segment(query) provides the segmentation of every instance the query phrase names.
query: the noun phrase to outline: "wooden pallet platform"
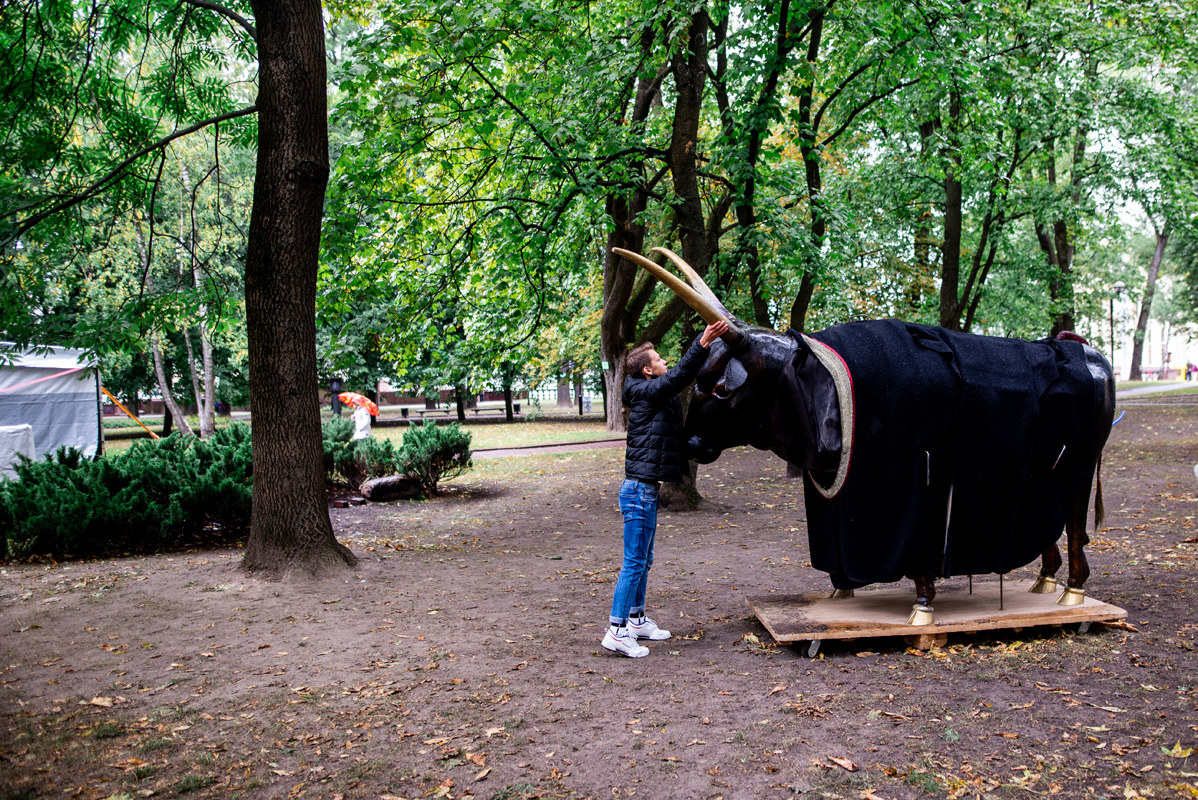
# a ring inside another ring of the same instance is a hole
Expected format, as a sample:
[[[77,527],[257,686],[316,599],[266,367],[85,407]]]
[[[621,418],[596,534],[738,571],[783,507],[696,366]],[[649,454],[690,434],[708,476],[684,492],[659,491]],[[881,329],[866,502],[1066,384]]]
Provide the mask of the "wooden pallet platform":
[[[821,640],[866,638],[888,636],[903,637],[921,650],[944,644],[950,632],[1008,629],[1018,630],[1039,625],[1061,625],[1124,620],[1128,614],[1125,610],[1087,596],[1083,604],[1071,606],[1056,605],[1060,590],[1052,594],[1033,594],[1028,591],[1033,580],[1007,580],[1002,583],[1001,610],[999,580],[980,580],[975,577],[971,593],[965,580],[957,579],[950,584],[938,585],[934,603],[935,623],[915,627],[906,623],[915,599],[914,586],[873,590],[858,590],[854,598],[830,599],[828,594],[787,595],[748,598],[748,605],[777,642],[814,642],[808,655],[814,655]]]

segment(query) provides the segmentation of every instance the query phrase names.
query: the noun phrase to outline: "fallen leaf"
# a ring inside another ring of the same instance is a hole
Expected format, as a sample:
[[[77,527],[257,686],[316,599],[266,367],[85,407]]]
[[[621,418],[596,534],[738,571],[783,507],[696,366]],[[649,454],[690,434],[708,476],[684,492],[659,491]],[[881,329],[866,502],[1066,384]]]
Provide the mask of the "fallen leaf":
[[[96,697],[87,702],[88,704],[102,707],[109,708],[114,705],[114,699],[110,697]]]
[[[466,753],[465,758],[479,767],[486,767],[486,759],[484,755],[480,753]]]
[[[491,768],[486,768],[477,773],[474,778],[474,781],[477,782],[484,780],[488,776],[491,771]]]
[[[1017,739],[1019,734],[1014,733],[1000,733],[998,735],[1004,738]]]
[[[685,745],[687,747],[695,745],[707,744],[706,740],[695,739]]]
[[[852,772],[858,769],[857,765],[847,758],[832,756],[828,756],[829,760],[830,760],[847,771]]]
[[[785,691],[787,687],[784,685],[778,685],[771,689],[767,696],[769,696],[779,692]]]
[[[485,730],[485,735],[489,738],[492,736],[503,732],[503,727],[493,727]]]
[[[442,744],[446,743],[450,741],[450,737],[441,737],[428,740],[424,740],[424,744],[429,745],[435,745]]]
[[[863,658],[865,657],[877,655],[877,653],[870,651],[863,651],[855,654],[857,658]]]
[[[1187,758],[1194,753],[1195,748],[1182,748],[1179,740],[1171,750],[1164,747],[1160,748],[1165,755],[1175,758]]]
[[[1007,710],[1016,710],[1030,708],[1034,705],[1034,701],[1023,704],[1011,704]]]
[[[270,771],[276,775],[285,776],[290,776],[292,773],[288,771],[279,769],[275,769]]]
[[[29,630],[35,629],[39,629],[42,627],[36,623],[31,625],[19,628],[17,632],[25,632]]]
[[[672,756],[666,756],[661,759],[662,761],[680,763],[680,759],[676,757]]]

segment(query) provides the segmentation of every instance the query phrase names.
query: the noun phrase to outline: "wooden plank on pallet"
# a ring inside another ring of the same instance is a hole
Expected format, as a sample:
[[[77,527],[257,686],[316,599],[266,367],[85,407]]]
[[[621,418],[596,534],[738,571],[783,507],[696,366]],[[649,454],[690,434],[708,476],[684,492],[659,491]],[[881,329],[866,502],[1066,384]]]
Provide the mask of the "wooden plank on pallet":
[[[965,584],[938,586],[934,604],[935,621],[932,625],[912,626],[906,623],[914,601],[914,590],[910,587],[857,591],[855,597],[832,600],[825,594],[787,595],[748,598],[748,605],[777,642],[788,642],[875,637],[879,636],[932,637],[929,641],[951,632],[1007,629],[1126,619],[1125,610],[1087,596],[1083,604],[1072,606],[1056,605],[1059,594],[1031,594],[1028,590],[1034,581],[1004,581],[1000,608],[1000,581],[982,581],[974,578],[972,595]]]

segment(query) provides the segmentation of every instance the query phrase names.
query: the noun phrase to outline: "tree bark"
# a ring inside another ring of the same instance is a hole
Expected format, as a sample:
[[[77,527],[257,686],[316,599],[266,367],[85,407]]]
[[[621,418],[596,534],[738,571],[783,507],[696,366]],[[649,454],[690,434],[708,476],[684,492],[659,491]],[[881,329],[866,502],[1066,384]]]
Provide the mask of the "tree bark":
[[[820,153],[815,146],[818,132],[812,118],[816,69],[827,7],[809,10],[810,26],[807,55],[809,82],[803,83],[799,91],[800,139],[800,152],[804,162],[808,204],[811,217],[807,257],[801,284],[790,309],[789,326],[796,331],[804,331],[805,318],[814,290],[815,280],[826,235],[826,225],[820,165]]]
[[[563,410],[572,408],[572,404],[570,396],[570,391],[569,376],[564,373],[558,375],[556,407]]]
[[[1051,331],[1054,336],[1063,331],[1072,331],[1075,326],[1075,307],[1072,276],[1072,266],[1075,248],[1071,240],[1068,220],[1059,217],[1051,222],[1051,238],[1040,222],[1035,225],[1037,239],[1054,272],[1050,285],[1050,294],[1056,311]],[[1084,118],[1079,117],[1077,127],[1073,133],[1073,145],[1070,168],[1070,206],[1076,209],[1080,205],[1084,163],[1089,128]],[[1053,139],[1049,137],[1046,147],[1048,155],[1047,173],[1049,182],[1055,190],[1057,185],[1056,158]],[[1090,56],[1083,74],[1087,82],[1092,85],[1097,79],[1098,58]]]
[[[323,201],[329,172],[327,121],[327,85],[322,10],[319,0],[252,0],[259,50],[259,127],[257,164],[246,260],[245,282],[254,472],[252,522],[242,568],[272,575],[303,573],[310,575],[356,563],[357,558],[334,538],[327,505],[318,401],[314,314]]]
[[[950,92],[949,113],[949,166],[946,170],[944,179],[945,203],[941,267],[940,316],[939,325],[953,331],[960,330],[961,317],[960,284],[960,265],[963,213],[963,195],[961,178],[962,162],[958,133],[960,121],[961,108],[959,92],[955,88]]]
[[[1155,229],[1155,249],[1149,265],[1141,306],[1134,335],[1129,380],[1138,381],[1142,379],[1142,368],[1143,350],[1155,287],[1160,267],[1170,234],[1169,224],[1167,222],[1163,229]]]

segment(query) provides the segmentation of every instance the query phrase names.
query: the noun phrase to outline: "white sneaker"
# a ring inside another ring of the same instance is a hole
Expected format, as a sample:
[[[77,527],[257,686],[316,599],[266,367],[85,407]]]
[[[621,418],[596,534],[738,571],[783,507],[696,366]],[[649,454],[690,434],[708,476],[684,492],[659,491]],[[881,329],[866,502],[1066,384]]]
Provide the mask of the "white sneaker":
[[[622,654],[629,657],[636,658],[647,656],[650,652],[649,648],[639,645],[627,627],[614,628],[609,626],[602,641],[602,645],[605,649]]]
[[[670,632],[659,628],[653,620],[647,617],[641,617],[639,622],[634,618],[629,619],[627,628],[630,634],[636,639],[645,639],[659,641],[670,639],[671,635]]]

